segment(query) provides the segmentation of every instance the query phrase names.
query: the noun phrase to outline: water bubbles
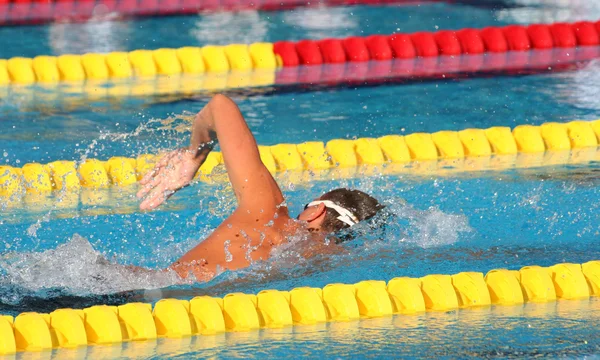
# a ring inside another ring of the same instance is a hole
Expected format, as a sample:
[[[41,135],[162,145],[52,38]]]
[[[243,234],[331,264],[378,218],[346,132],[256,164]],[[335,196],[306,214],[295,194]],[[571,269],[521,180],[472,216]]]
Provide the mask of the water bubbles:
[[[39,219],[38,221],[27,228],[27,235],[31,237],[37,237],[37,232],[41,226],[41,223]]]
[[[5,151],[4,150],[3,155],[4,157],[8,157],[9,154]]]
[[[230,262],[233,260],[233,256],[229,249],[231,242],[230,240],[226,240],[224,243],[225,260],[226,262]]]

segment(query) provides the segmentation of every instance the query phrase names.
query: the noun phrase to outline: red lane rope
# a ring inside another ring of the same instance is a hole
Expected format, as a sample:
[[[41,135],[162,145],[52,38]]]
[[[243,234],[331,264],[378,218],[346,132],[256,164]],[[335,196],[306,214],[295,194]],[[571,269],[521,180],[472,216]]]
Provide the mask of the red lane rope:
[[[557,48],[573,48],[579,46],[595,46],[600,44],[600,22],[584,22],[571,23],[537,24],[527,26],[513,25],[502,27],[489,27],[482,29],[464,29],[455,31],[443,30],[435,32],[419,32],[411,34],[374,35],[366,37],[351,37],[344,39],[304,40],[293,42],[283,41],[274,43],[274,52],[280,57],[284,67],[291,67],[305,65],[333,64],[347,62],[362,62],[370,60],[407,59],[418,57],[454,56],[463,54],[504,53],[510,51],[521,52]]]
[[[280,86],[300,86],[305,85],[329,87],[344,84],[350,84],[355,86],[384,83],[396,83],[463,78],[472,78],[490,76],[509,76],[535,74],[549,72],[574,70],[580,67],[582,63],[600,58],[600,46],[589,46],[575,49],[559,48],[521,52],[493,53],[460,56],[424,57],[409,59],[393,59],[381,61],[334,63],[325,63],[315,66],[284,67],[277,72],[274,84]]]

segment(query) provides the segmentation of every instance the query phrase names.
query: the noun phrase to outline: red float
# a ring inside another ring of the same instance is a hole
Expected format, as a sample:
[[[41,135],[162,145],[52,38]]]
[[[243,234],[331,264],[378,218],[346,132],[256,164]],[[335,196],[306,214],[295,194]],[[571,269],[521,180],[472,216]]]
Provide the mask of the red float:
[[[349,61],[354,62],[362,62],[370,60],[369,53],[364,39],[360,37],[350,37],[343,40],[342,43]]]
[[[415,47],[417,55],[423,57],[433,57],[439,55],[438,47],[434,37],[432,33],[428,32],[418,32],[411,35],[411,39]]]
[[[195,0],[182,0],[181,3],[181,8],[184,13],[196,13],[200,11],[200,4]]]
[[[464,29],[455,33],[460,43],[461,48],[464,54],[480,54],[485,52],[485,47],[479,31],[474,29]]]
[[[201,11],[215,11],[219,8],[220,4],[220,0],[208,0],[200,2],[196,0],[194,0]]]
[[[117,2],[117,9],[119,13],[129,14],[133,14],[137,12],[138,10],[137,0],[121,0]]]
[[[0,0],[0,22],[4,22],[5,21],[8,14],[8,11],[10,4],[9,0]]]
[[[102,0],[95,9],[96,10],[94,11],[99,13],[99,15],[104,15],[112,13],[116,11],[117,7],[117,1],[119,0]]]
[[[586,46],[598,45],[600,41],[598,33],[593,23],[586,21],[578,22],[572,25],[572,27],[579,45]]]
[[[13,19],[19,22],[21,22],[29,19],[30,15],[29,16],[32,5],[29,0],[13,0],[13,1],[9,9],[10,9],[8,14],[9,18]]]
[[[577,47],[577,40],[574,32],[572,28],[569,24],[563,23],[555,23],[550,26],[550,30],[552,34],[555,46],[560,47]]]
[[[85,19],[91,17],[93,13],[95,5],[96,5],[95,0],[80,0],[75,3],[74,12],[76,17],[78,18]]]
[[[394,58],[398,58],[402,59],[413,58],[417,56],[416,50],[413,44],[410,36],[405,34],[392,34],[388,39],[389,44]]]
[[[370,58],[376,60],[388,60],[392,58],[392,51],[389,44],[386,36],[380,35],[373,35],[366,38],[365,43],[369,52]]]
[[[346,62],[346,54],[341,40],[335,39],[326,39],[318,42],[319,47],[323,58],[323,62],[328,63],[342,63]]]
[[[68,19],[73,17],[73,8],[74,2],[69,0],[59,0],[54,3],[53,16],[54,20],[59,20]]]
[[[442,30],[444,31],[439,31],[434,34],[434,38],[438,48],[440,55],[460,55],[462,52],[460,43],[454,31],[450,31]]]
[[[33,21],[42,21],[46,19],[51,18],[53,14],[54,3],[48,0],[41,0],[32,2],[31,19]]]
[[[553,48],[554,44],[551,32],[549,26],[545,25],[534,24],[527,27],[527,33],[531,42],[532,47],[536,49],[544,49]]]
[[[506,52],[508,49],[508,45],[505,37],[503,31],[499,28],[493,27],[489,27],[481,30],[480,34],[484,44],[487,51],[492,52]]]
[[[281,60],[284,67],[294,67],[299,66],[300,62],[296,49],[294,42],[283,41],[275,42],[273,48],[275,54],[278,55]]]
[[[508,45],[508,49],[514,51],[525,51],[530,50],[531,44],[526,30],[523,26],[515,25],[511,25],[503,28],[503,32],[505,36]]]
[[[311,40],[302,40],[296,43],[296,49],[301,65],[318,65],[323,63],[323,59],[319,48],[316,42]]]

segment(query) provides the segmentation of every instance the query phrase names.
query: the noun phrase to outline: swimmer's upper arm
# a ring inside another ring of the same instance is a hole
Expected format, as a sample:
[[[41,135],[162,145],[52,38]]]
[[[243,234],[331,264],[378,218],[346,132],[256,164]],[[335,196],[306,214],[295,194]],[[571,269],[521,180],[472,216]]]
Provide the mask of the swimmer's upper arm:
[[[192,137],[192,145],[202,143],[202,137],[195,133],[200,132],[204,129],[209,130],[211,139],[217,138],[221,149],[228,175],[240,207],[260,208],[269,207],[275,207],[283,202],[283,196],[277,184],[261,160],[256,141],[237,105],[228,97],[221,95],[216,95],[205,108],[196,116]]]

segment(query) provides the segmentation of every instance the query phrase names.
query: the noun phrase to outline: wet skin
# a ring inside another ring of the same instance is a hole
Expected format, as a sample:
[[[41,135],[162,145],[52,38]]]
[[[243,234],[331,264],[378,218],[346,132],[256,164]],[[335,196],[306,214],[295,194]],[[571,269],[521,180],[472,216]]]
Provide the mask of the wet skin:
[[[234,270],[249,266],[252,262],[266,260],[274,247],[279,245],[292,235],[305,235],[315,244],[310,252],[331,250],[323,249],[325,233],[319,228],[327,211],[322,204],[305,209],[295,220],[290,217],[280,188],[261,160],[256,142],[236,104],[226,96],[217,95],[195,116],[189,147],[173,151],[163,157],[157,164],[140,182],[142,187],[136,196],[143,199],[140,205],[141,210],[152,210],[160,205],[175,192],[189,184],[213,147],[215,142],[219,142],[228,175],[239,206],[214,232],[169,267],[183,278],[194,275],[198,281],[207,281],[223,270]]]

